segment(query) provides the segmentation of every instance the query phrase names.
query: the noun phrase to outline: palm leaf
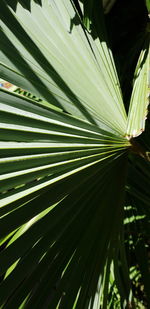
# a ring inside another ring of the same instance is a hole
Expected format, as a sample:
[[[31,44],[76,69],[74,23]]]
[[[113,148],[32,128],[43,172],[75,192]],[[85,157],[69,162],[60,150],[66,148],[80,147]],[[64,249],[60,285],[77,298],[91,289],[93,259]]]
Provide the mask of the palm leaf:
[[[14,94],[2,91],[1,96],[1,112],[2,116],[1,127],[1,157],[0,161],[1,167],[1,231],[2,243],[11,233],[17,232],[0,256],[2,274],[7,271],[7,275],[0,288],[1,294],[1,304],[5,304],[3,308],[12,307],[17,309],[30,293],[26,307],[34,306],[40,308],[43,303],[46,307],[49,302],[54,309],[62,298],[62,306],[70,308],[76,302],[79,306],[86,302],[94,306],[96,301],[95,290],[100,276],[104,276],[103,269],[106,259],[108,259],[108,270],[114,254],[113,244],[119,242],[119,236],[120,224],[116,223],[121,220],[123,214],[120,205],[120,195],[116,193],[123,190],[124,175],[120,175],[120,169],[125,170],[126,150],[129,144],[125,138],[118,137],[99,128],[64,113],[46,107],[42,107],[37,103]],[[58,283],[58,288],[50,299],[49,293]],[[85,264],[89,266],[89,272],[85,274]],[[37,295],[42,288],[43,292],[37,301]],[[95,264],[100,271],[95,273]],[[93,250],[95,251],[95,256],[92,262]],[[52,272],[51,280],[46,280]],[[70,283],[74,292],[70,292]],[[88,299],[88,291],[92,293]],[[111,215],[108,221],[108,211]],[[42,279],[36,284],[39,277]],[[109,254],[105,255],[108,249]],[[112,200],[110,205],[110,195]]]
[[[149,100],[150,94],[149,90],[150,84],[149,78],[150,58],[150,50],[149,43],[150,37],[149,30],[147,27],[147,34],[145,40],[144,45],[139,58],[135,72],[134,83],[132,94],[131,98],[129,111],[128,115],[127,136],[131,137],[135,137],[142,133],[145,129],[145,122],[147,117],[148,111]]]
[[[148,11],[148,15],[150,12],[150,1],[148,0],[144,1],[146,2],[146,6]]]
[[[42,97],[72,114],[76,115],[93,123],[105,123],[119,134],[125,132],[126,122],[126,116],[119,87],[117,89],[118,79],[117,81],[115,70],[108,65],[113,62],[109,51],[105,43],[94,42],[91,36],[84,32],[80,24],[80,20],[76,16],[78,25],[71,27],[71,20],[77,15],[70,1],[57,1],[57,5],[53,1],[50,6],[47,1],[43,2],[42,7],[32,1],[31,6],[31,13],[18,4],[16,14],[7,7],[2,0],[1,17],[4,23],[1,35],[2,46],[2,76],[7,80],[14,82],[14,77],[17,85],[26,89]],[[109,116],[110,111],[112,114],[112,121]],[[37,17],[40,19],[40,27],[38,22]],[[18,60],[16,63],[16,54]]]
[[[72,1],[30,1],[22,6],[21,0],[14,7],[10,2],[1,0],[1,31],[2,50],[1,59],[2,77],[45,100],[39,102],[5,91],[0,91],[1,126],[0,161],[1,206],[0,211],[1,243],[4,247],[0,254],[1,273],[4,277],[0,286],[0,303],[2,308],[77,308],[107,308],[110,272],[113,264],[113,272],[121,298],[121,306],[125,306],[130,301],[130,285],[124,249],[123,222],[123,202],[127,169],[127,156],[130,143],[126,138],[127,119],[119,83],[111,51],[109,50],[103,30],[104,25],[103,20],[96,19],[95,28],[97,34],[95,38],[84,29]]]

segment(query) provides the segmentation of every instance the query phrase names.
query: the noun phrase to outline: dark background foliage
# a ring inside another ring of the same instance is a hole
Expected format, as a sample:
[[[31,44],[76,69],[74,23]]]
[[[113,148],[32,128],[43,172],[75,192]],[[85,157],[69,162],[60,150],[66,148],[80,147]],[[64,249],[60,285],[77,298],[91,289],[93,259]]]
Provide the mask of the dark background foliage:
[[[145,31],[148,20],[148,16],[144,0],[117,0],[111,11],[105,16],[109,38],[119,75],[126,108],[128,110],[132,89],[134,73],[135,68],[145,37]],[[145,264],[147,264],[147,258],[150,253],[149,249],[150,235],[147,234],[149,228],[145,229],[145,220],[140,220],[131,224],[131,230],[125,229],[126,233],[130,233],[130,237],[133,238],[135,245],[134,249],[129,243],[127,234],[126,235],[126,250],[128,257],[128,262],[130,266],[137,265],[138,268],[144,267],[148,272],[148,265],[142,265],[142,259],[145,253]],[[145,207],[143,207],[142,203],[133,197],[130,190],[130,194],[126,193],[126,203],[132,205],[131,216],[139,214],[144,215],[145,213]],[[137,173],[140,173],[139,165],[137,168],[138,160],[137,156],[131,156],[129,159],[130,171],[128,178],[128,184],[132,186],[133,183],[136,182]],[[140,303],[145,305],[147,309],[147,298],[143,289],[143,277],[138,282],[138,283],[133,280],[132,285],[133,290]],[[135,140],[141,144],[148,150],[150,151],[150,146],[148,142],[149,138],[149,114],[146,123],[146,129],[144,133]],[[144,284],[148,296],[149,292],[149,288],[146,282]],[[142,189],[139,183],[138,191],[142,192]],[[141,248],[143,248],[143,256],[141,256]],[[147,250],[145,250],[144,242],[145,242]]]
[[[122,86],[122,89],[124,97],[124,103],[126,104],[126,108],[128,109],[130,96],[131,96],[133,76],[135,68],[139,55],[143,43],[145,30],[148,20],[148,16],[144,0],[117,0],[112,9],[106,16],[106,21],[107,29],[109,36],[109,41],[110,39],[112,49],[115,59]]]

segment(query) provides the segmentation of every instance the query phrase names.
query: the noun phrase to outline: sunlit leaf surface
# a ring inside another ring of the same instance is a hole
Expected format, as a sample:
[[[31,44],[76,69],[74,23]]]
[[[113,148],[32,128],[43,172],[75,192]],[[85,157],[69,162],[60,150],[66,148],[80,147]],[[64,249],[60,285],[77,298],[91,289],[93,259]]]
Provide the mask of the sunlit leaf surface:
[[[1,77],[30,92],[42,99],[38,102],[13,93],[0,90],[0,190],[1,194],[0,207],[0,225],[1,235],[0,243],[3,247],[0,253],[0,270],[2,277],[0,288],[0,308],[15,309],[21,308],[80,309],[91,309],[108,308],[108,294],[110,290],[109,282],[115,281],[121,297],[121,304],[125,307],[132,299],[128,268],[125,255],[123,223],[124,217],[123,203],[127,171],[127,157],[130,145],[126,135],[134,136],[133,129],[139,130],[139,122],[130,120],[132,114],[136,107],[136,98],[131,99],[131,110],[127,119],[117,74],[111,51],[103,34],[103,21],[99,20],[97,29],[98,33],[95,37],[84,28],[72,1],[62,0],[28,1],[22,5],[21,1],[13,2],[1,0],[1,30],[0,36],[2,51],[0,56],[1,66]],[[144,78],[148,63],[148,53],[136,83],[140,80]],[[138,113],[142,110],[142,118],[146,106],[141,104]],[[130,195],[130,185],[126,187]]]

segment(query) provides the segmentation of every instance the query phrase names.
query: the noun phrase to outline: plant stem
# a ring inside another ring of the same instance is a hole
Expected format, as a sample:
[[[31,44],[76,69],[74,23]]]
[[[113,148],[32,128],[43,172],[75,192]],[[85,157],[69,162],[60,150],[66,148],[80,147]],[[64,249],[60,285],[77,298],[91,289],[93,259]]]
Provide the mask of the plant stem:
[[[145,159],[145,160],[150,162],[150,152],[146,151],[143,147],[132,138],[130,141],[131,145],[131,151],[136,154],[140,156]]]

